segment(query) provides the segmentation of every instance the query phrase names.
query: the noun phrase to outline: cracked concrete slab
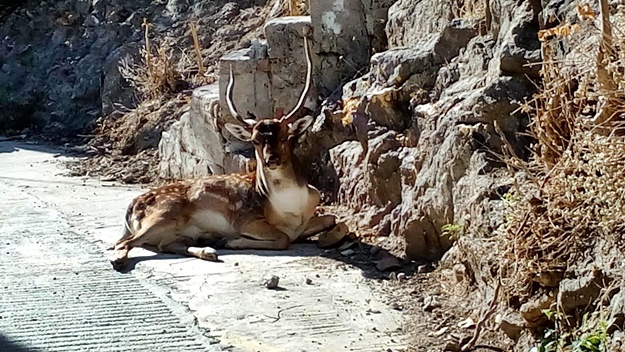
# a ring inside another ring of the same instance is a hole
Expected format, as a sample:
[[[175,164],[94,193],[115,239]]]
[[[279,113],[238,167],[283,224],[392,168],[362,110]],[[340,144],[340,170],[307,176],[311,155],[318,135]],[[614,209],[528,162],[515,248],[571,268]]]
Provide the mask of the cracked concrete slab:
[[[287,251],[220,251],[222,263],[205,262],[198,259],[171,255],[159,255],[140,249],[131,250],[131,271],[123,273],[114,272],[106,259],[106,248],[116,240],[127,203],[143,190],[137,187],[119,186],[89,178],[65,177],[62,162],[68,158],[48,148],[0,141],[0,192],[5,201],[0,204],[2,250],[15,253],[0,259],[5,274],[0,280],[0,284],[12,288],[0,296],[0,332],[10,338],[50,350],[69,351],[73,342],[88,341],[87,350],[110,350],[111,344],[131,350],[160,350],[231,351],[398,351],[405,349],[406,337],[401,331],[403,319],[401,313],[384,304],[375,283],[365,279],[359,269],[318,255],[322,251],[311,245],[298,245]],[[16,322],[25,319],[15,302],[45,302],[45,306],[34,303],[34,311],[46,317],[41,323],[28,322],[22,330]],[[280,290],[264,289],[263,282],[273,275],[280,276]],[[59,336],[60,341],[35,333],[45,323],[51,336]],[[60,288],[70,290],[62,301],[55,300]],[[71,297],[78,291],[86,291],[84,301]],[[43,280],[44,286],[33,285],[36,280]],[[12,320],[3,319],[5,314],[13,316]],[[74,271],[82,273],[74,281]],[[115,329],[124,322],[126,329]]]

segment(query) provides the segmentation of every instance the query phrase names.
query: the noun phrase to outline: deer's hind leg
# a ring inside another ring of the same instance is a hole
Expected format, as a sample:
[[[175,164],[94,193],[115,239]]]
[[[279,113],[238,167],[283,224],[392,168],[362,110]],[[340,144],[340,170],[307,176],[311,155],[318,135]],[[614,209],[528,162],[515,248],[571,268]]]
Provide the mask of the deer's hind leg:
[[[328,230],[336,225],[336,220],[335,216],[331,215],[321,215],[323,216],[313,217],[308,223],[306,228],[303,232],[294,242],[298,242],[303,241],[311,237],[324,231]]]
[[[119,241],[115,247],[116,252],[110,262],[115,270],[121,270],[125,268],[127,264],[129,251],[133,248],[140,247],[144,244],[157,246],[162,242],[169,238],[176,238],[177,222],[175,219],[163,217],[159,213],[145,218],[142,222],[142,227],[137,231],[135,235],[128,239]]]

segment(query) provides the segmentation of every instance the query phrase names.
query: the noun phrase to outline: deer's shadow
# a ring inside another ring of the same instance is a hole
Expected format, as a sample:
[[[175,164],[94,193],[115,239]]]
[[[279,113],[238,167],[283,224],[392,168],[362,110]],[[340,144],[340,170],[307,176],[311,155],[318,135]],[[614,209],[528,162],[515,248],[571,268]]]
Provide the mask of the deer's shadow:
[[[314,241],[310,240],[291,245],[289,249],[283,250],[241,250],[217,249],[220,259],[209,264],[220,265],[228,261],[228,257],[234,255],[239,256],[244,255],[266,257],[278,257],[309,258],[318,257],[327,258],[337,262],[354,267],[359,269],[364,277],[370,279],[387,279],[395,273],[400,271],[409,274],[415,273],[418,263],[407,261],[392,254],[388,251],[380,248],[373,250],[373,246],[357,240],[353,240],[338,247],[327,249],[322,249],[317,246]],[[134,270],[138,264],[144,261],[167,260],[179,260],[183,258],[190,260],[202,260],[194,257],[167,253],[161,253],[152,248],[142,247],[154,254],[148,255],[138,255],[129,257],[126,267],[118,272],[123,273],[128,273]],[[379,266],[380,260],[390,264]]]

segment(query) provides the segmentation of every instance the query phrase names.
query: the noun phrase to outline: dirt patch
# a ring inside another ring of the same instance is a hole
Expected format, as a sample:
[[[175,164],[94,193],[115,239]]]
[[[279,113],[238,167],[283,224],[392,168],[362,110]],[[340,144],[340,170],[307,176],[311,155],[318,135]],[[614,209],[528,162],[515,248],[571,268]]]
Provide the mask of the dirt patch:
[[[406,320],[402,330],[410,338],[408,352],[459,351],[475,337],[478,321],[480,326],[477,336],[467,351],[512,351],[513,343],[494,323],[490,318],[491,299],[485,299],[481,291],[476,286],[475,279],[463,264],[449,265],[450,261],[444,263],[418,262],[401,258],[397,249],[400,245],[397,238],[377,235],[373,230],[360,228],[351,211],[341,206],[322,206],[319,214],[332,214],[337,216],[339,222],[345,222],[352,231],[337,247],[325,251],[320,256],[334,260],[334,270],[346,270],[350,267],[359,269],[364,277],[369,279],[368,284],[390,308],[403,312]],[[311,258],[313,266],[323,262],[318,258]]]

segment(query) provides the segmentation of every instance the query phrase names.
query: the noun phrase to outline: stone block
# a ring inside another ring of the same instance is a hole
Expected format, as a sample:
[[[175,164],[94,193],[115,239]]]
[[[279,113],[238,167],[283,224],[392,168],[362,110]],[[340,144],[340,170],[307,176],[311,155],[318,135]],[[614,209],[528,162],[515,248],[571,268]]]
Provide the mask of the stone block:
[[[286,114],[296,105],[304,88],[307,66],[305,56],[303,34],[310,31],[311,21],[310,16],[293,16],[274,19],[265,24],[264,30],[269,48],[268,53],[269,57],[271,74],[271,92],[273,100],[274,112],[282,108]],[[313,111],[316,107],[317,101],[317,92],[314,80],[317,71],[313,65],[313,84],[305,106]],[[309,49],[313,55],[312,39],[309,39]]]
[[[227,108],[225,97],[227,87],[229,80],[229,71],[231,65],[235,82],[233,99],[239,113],[245,116],[249,112],[253,114],[259,119],[268,117],[273,115],[273,108],[271,92],[271,82],[268,55],[267,54],[267,43],[263,41],[254,41],[251,47],[232,52],[224,56],[220,60],[219,73],[219,98],[220,106],[224,107],[222,110],[223,119],[227,122],[235,122]]]
[[[159,145],[159,153],[161,157],[159,177],[163,179],[177,179],[214,174],[220,174],[244,171],[248,166],[248,159],[242,155],[225,151],[226,147],[231,150],[242,149],[249,146],[233,146],[220,135],[221,120],[216,108],[219,101],[219,96],[217,83],[196,89],[193,93],[190,110],[186,113],[166,131],[162,135]]]
[[[317,87],[322,95],[327,96],[339,89],[341,85],[355,77],[359,71],[368,65],[371,53],[371,46],[367,29],[365,8],[360,0],[346,0],[342,1],[328,0],[311,1],[310,8],[312,24],[315,29],[314,36],[315,65],[319,71]]]

